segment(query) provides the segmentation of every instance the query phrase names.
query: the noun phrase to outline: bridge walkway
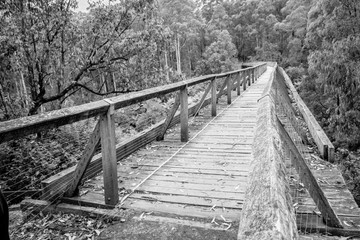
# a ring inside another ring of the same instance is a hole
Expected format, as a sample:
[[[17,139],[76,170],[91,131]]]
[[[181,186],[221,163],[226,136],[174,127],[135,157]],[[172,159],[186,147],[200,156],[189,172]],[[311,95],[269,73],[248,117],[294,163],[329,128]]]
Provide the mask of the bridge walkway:
[[[132,190],[134,191],[123,203],[122,207],[152,213],[180,216],[193,219],[198,218],[203,219],[207,222],[216,221],[237,225],[244,200],[244,195],[247,184],[252,156],[252,145],[256,122],[257,106],[257,101],[260,97],[270,77],[273,68],[269,66],[267,70],[257,81],[238,96],[233,92],[233,101],[230,105],[226,105],[226,97],[220,98],[218,108],[218,115],[214,118],[210,116],[210,112],[208,108],[203,109],[195,119],[191,119],[189,128],[190,136],[189,142],[183,144],[179,140],[179,127],[169,130],[164,141],[154,142],[133,154],[118,165],[119,186],[124,196]],[[102,185],[102,175],[92,180],[88,181],[82,189],[82,192],[87,192],[80,199],[95,202],[97,198],[101,202],[103,198],[101,187],[95,187]],[[231,226],[225,223],[224,227]]]

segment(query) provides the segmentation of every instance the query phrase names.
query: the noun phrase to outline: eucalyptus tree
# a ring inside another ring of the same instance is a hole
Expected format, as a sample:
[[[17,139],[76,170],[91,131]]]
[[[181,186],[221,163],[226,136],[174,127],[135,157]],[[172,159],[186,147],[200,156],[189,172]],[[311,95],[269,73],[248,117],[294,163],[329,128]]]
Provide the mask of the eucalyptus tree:
[[[5,37],[15,44],[16,56],[12,61],[18,62],[30,94],[29,114],[36,114],[42,105],[56,102],[61,103],[70,96],[78,93],[81,89],[90,93],[98,95],[136,91],[147,85],[152,81],[158,81],[157,76],[161,75],[158,58],[154,59],[157,52],[161,51],[164,39],[163,32],[156,4],[151,0],[115,0],[106,5],[100,1],[94,1],[91,5],[89,14],[77,14],[73,11],[77,5],[77,0],[11,0],[6,0],[1,3],[4,10],[3,18],[10,22],[4,31],[7,35]],[[99,78],[104,72],[112,78],[113,82],[112,87],[108,87],[104,90],[106,81],[102,81],[98,84]],[[144,84],[144,76],[150,76],[145,78],[146,84]],[[143,59],[146,54],[148,61]],[[119,74],[114,76],[114,72]]]

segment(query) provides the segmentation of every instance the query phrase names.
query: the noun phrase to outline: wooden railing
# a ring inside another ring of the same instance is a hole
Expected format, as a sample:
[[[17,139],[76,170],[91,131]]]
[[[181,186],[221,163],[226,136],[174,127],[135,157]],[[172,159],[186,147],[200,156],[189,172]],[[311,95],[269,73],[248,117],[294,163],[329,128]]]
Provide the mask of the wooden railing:
[[[292,126],[301,138],[300,130],[292,108],[285,81],[283,75],[276,64],[269,82],[258,102],[257,122],[253,145],[253,160],[251,169],[253,169],[250,175],[249,185],[246,191],[245,200],[240,219],[238,239],[298,239],[297,227],[295,213],[291,198],[289,182],[288,181],[285,160],[289,159],[299,175],[299,180],[302,182],[317,206],[326,224],[331,227],[342,228],[342,224],[338,217],[335,213],[306,162],[297,145],[292,137],[290,137],[279,118],[281,114],[285,114],[287,120]],[[286,83],[291,85],[291,81]]]
[[[226,73],[207,75],[167,85],[144,90],[139,92],[131,93],[82,105],[17,119],[0,123],[0,143],[21,138],[25,136],[94,117],[101,116],[86,146],[82,157],[76,166],[66,170],[42,182],[43,188],[43,198],[48,199],[56,198],[64,194],[64,191],[59,191],[60,186],[66,184],[66,196],[73,196],[76,192],[81,181],[94,176],[103,169],[105,197],[105,205],[114,206],[119,202],[117,175],[117,161],[129,155],[141,147],[156,139],[161,140],[168,128],[179,122],[181,126],[181,141],[188,141],[188,117],[197,114],[200,109],[211,104],[211,115],[216,117],[216,104],[220,96],[227,93],[227,102],[231,104],[231,90],[236,89],[239,96],[242,89],[246,90],[266,69],[266,63]],[[115,141],[115,135],[114,112],[119,109],[173,92],[178,92],[173,108],[170,110],[166,119],[147,130],[117,145]],[[188,87],[206,82],[210,82],[198,104],[188,107]],[[101,154],[94,157],[95,151],[101,143]],[[217,82],[225,78],[217,94]],[[90,167],[97,171],[85,172]],[[180,106],[180,115],[175,113]],[[206,97],[211,90],[211,98]]]

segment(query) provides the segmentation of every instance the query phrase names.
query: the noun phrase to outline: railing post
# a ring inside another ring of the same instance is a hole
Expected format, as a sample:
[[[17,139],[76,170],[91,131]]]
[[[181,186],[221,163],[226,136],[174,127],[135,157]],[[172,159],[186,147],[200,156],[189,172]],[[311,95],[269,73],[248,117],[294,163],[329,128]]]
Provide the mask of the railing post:
[[[230,104],[231,104],[231,97],[232,85],[233,87],[232,82],[232,78],[230,75],[227,79],[227,103]]]
[[[241,72],[238,72],[237,77],[237,95],[240,96],[241,92],[241,87],[240,89],[241,83],[241,77],[240,76]]]
[[[105,204],[114,206],[118,203],[119,199],[118,190],[117,167],[115,139],[115,133],[114,110],[114,104],[108,100],[106,100],[110,105],[107,114],[102,115],[100,118],[100,126],[101,144],[102,158],[103,176],[104,180],[105,200]]]
[[[243,71],[242,74],[242,79],[243,91],[246,91],[247,86],[246,77],[246,71]]]
[[[217,100],[216,85],[216,79],[215,77],[212,81],[211,79],[211,87],[212,85],[211,90],[211,114],[214,118],[217,114],[217,105],[216,107],[217,103],[216,104]]]
[[[180,90],[180,104],[181,110],[180,114],[181,132],[181,142],[187,142],[189,137],[188,128],[188,95],[187,86],[184,87],[184,88]]]
[[[254,67],[251,71],[252,84],[253,83],[255,83],[255,69]]]
[[[247,76],[248,86],[251,86],[251,74],[250,70],[247,70]]]

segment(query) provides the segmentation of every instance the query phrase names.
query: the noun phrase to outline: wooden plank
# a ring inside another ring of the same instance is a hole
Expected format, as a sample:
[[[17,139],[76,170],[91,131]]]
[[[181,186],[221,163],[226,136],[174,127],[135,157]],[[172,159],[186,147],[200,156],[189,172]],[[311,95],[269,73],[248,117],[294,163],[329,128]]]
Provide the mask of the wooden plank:
[[[247,87],[246,76],[246,72],[244,72],[246,71],[242,72],[242,79],[243,91],[246,91]]]
[[[300,179],[304,184],[317,206],[328,225],[332,227],[342,228],[343,227],[341,222],[332,208],[332,207],[326,198],[323,192],[308,166],[300,153],[297,148],[281,123],[278,119],[277,124],[278,128],[283,139],[286,143],[288,148],[290,148],[290,152],[294,155],[291,160],[297,171],[300,177]]]
[[[104,181],[105,200],[105,204],[111,205],[115,206],[119,200],[118,190],[117,171],[117,166],[115,136],[115,124],[113,112],[113,105],[110,105],[110,108],[107,114],[100,117],[100,128],[101,142],[102,162]]]
[[[225,184],[229,186],[233,186],[235,187],[240,184],[242,184],[248,180],[247,175],[239,175],[235,176],[229,175],[224,175],[204,174],[197,172],[189,172],[191,173],[183,172],[179,172],[159,171],[152,175],[150,179],[158,179],[166,181],[171,178],[182,179],[186,179],[190,182],[198,182],[206,184]],[[142,180],[146,177],[151,173],[151,169],[141,169],[136,172],[132,172],[128,171],[128,172],[119,171],[120,179],[124,179],[124,181],[140,179]],[[125,182],[119,184],[122,186]]]
[[[220,221],[222,215],[225,219],[237,222],[241,210],[231,209],[220,209],[216,208],[212,209],[208,207],[203,207],[189,206],[182,204],[175,204],[156,202],[151,202],[143,200],[131,200],[133,201],[128,200],[123,204],[122,208],[128,209],[132,209],[140,211],[159,213],[163,213],[175,215],[180,216],[200,218],[205,218],[211,221],[215,217]]]
[[[239,209],[241,210],[243,203],[244,202],[240,200],[236,201],[224,199],[215,199],[199,197],[172,195],[147,194],[141,193],[135,193],[131,195],[130,199],[135,199],[146,200],[152,202],[160,202],[190,205],[193,206],[199,206],[213,208],[220,208],[222,209],[223,207],[227,209]]]
[[[229,176],[234,178],[237,176],[248,176],[249,172],[247,171],[242,171],[226,170],[210,169],[189,168],[182,168],[170,166],[164,166],[162,169],[163,172],[176,173],[192,173],[205,174],[212,175]],[[153,170],[157,168],[157,166],[145,165],[147,166],[142,166],[141,170]]]
[[[212,170],[216,173],[217,173],[221,174],[222,172],[233,171],[243,172],[247,172],[251,169],[250,168],[249,166],[240,167],[236,168],[232,167],[227,167],[223,166],[223,167],[204,165],[201,168],[199,165],[193,164],[184,164],[170,163],[166,165],[166,167],[171,168],[180,168],[186,170],[196,170],[200,172],[204,171],[205,170]],[[156,167],[159,165],[155,164],[140,164],[139,167]]]
[[[214,78],[211,82],[211,116],[215,117],[217,114],[217,102],[216,87],[217,83],[216,82],[216,78]]]
[[[296,90],[291,81],[291,80],[284,70],[279,66],[278,71],[280,74],[280,78],[284,81],[291,91],[293,95],[299,109],[307,125],[311,135],[319,149],[322,156],[329,161],[332,162],[334,161],[334,147],[333,145],[313,115],[299,95]]]
[[[218,184],[217,185],[213,185],[197,183],[187,182],[186,180],[182,181],[172,181],[177,179],[173,178],[173,180],[169,180],[165,181],[159,180],[149,179],[141,186],[146,189],[147,186],[162,187],[173,188],[178,190],[181,191],[180,189],[185,190],[199,190],[205,192],[217,191],[218,192],[239,193],[244,193],[247,184],[239,184],[235,186],[226,186]]]
[[[196,189],[178,189],[167,187],[149,186],[145,187],[141,186],[134,192],[139,193],[144,193],[161,194],[174,195],[183,196],[202,197],[214,199],[224,199],[238,201],[243,201],[245,193],[241,192],[233,193],[234,192],[212,191],[200,191]]]
[[[91,217],[100,218],[109,217],[109,219],[120,220],[123,216],[119,214],[119,209],[105,209],[90,207],[78,206],[70,204],[63,203],[57,204],[51,204],[51,202],[42,200],[25,199],[21,203],[21,210],[24,212],[37,214],[41,212],[45,214],[52,213],[58,213],[60,212],[68,214],[74,214]]]
[[[240,96],[241,94],[241,76],[240,78],[241,74],[242,73],[238,73],[236,76],[237,76],[237,95]]]
[[[74,172],[74,177],[72,182],[70,182],[68,191],[64,194],[70,198],[78,193],[78,188],[79,184],[80,184],[85,172],[88,167],[93,156],[100,143],[100,121],[98,121],[93,131],[85,148],[83,156],[81,158],[78,163]]]
[[[249,186],[246,192],[245,200],[240,219],[238,239],[245,239],[249,240],[262,239],[297,239],[297,232],[295,218],[295,214],[290,201],[291,198],[287,182],[286,171],[281,149],[282,147],[275,125],[276,116],[275,113],[275,105],[266,94],[264,90],[264,97],[260,99],[259,104],[257,122],[257,126],[254,138],[253,149],[253,154],[254,158],[251,167],[253,169],[249,177]],[[270,85],[273,80],[273,74],[270,80]]]
[[[187,142],[189,139],[188,120],[188,95],[187,88],[185,85],[185,88],[181,89],[180,92],[180,115],[181,133],[181,142]]]
[[[164,136],[166,132],[169,127],[172,120],[180,105],[180,93],[178,93],[175,99],[174,105],[173,106],[169,112],[168,111],[167,117],[164,124],[163,125],[163,129],[162,131],[157,138],[158,141],[163,140],[164,140]],[[201,107],[200,104],[199,107]]]

